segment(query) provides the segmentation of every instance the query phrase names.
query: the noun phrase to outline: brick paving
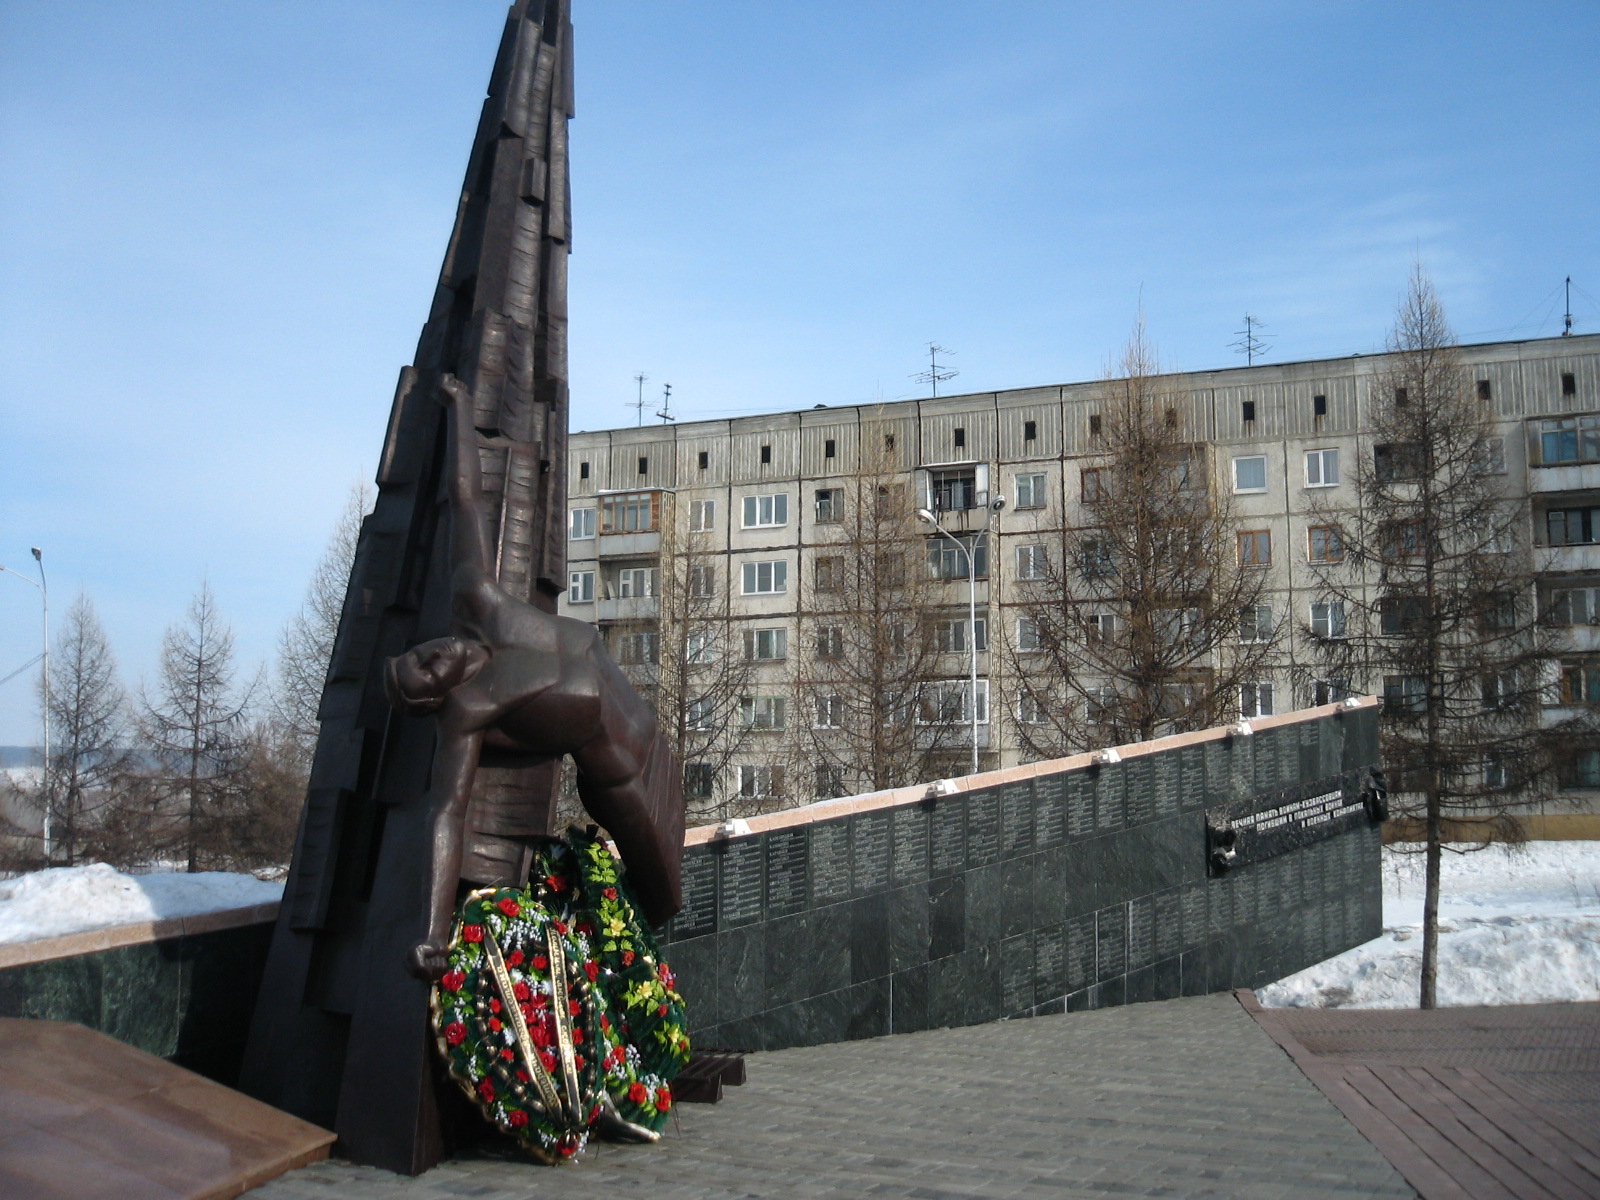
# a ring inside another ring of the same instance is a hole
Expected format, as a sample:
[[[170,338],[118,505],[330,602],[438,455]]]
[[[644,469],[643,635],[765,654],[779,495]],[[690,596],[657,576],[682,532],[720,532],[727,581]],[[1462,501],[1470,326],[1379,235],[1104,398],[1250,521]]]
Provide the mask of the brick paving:
[[[1590,1003],[1420,1010],[1262,1010],[1249,993],[1241,993],[1241,1002],[1350,1121],[1377,1146],[1426,1200],[1544,1200],[1600,1197],[1600,1004]]]
[[[549,1169],[485,1155],[449,1162],[413,1180],[333,1161],[303,1168],[250,1193],[252,1200],[519,1200],[524,1197],[607,1200],[628,1196],[665,1200],[741,1200],[748,1197],[871,1197],[939,1200],[1137,1196],[1263,1200],[1416,1196],[1403,1179],[1313,1085],[1231,996],[1221,995],[764,1053],[748,1059],[749,1081],[716,1105],[680,1105],[676,1126],[654,1147],[593,1146],[578,1165]]]

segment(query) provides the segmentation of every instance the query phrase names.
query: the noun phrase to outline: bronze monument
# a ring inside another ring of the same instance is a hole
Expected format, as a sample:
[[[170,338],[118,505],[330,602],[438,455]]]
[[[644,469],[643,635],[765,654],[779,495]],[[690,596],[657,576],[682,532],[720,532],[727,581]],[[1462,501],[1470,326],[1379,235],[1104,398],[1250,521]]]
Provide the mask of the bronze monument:
[[[553,615],[565,570],[566,270],[569,236],[567,123],[572,114],[571,34],[566,0],[517,0],[508,14],[433,305],[412,365],[402,370],[377,475],[378,499],[363,527],[321,705],[321,731],[301,827],[250,1036],[241,1085],[250,1094],[338,1132],[340,1149],[356,1161],[414,1175],[447,1154],[456,1122],[473,1117],[441,1079],[428,1032],[429,981],[443,971],[444,944],[458,896],[470,888],[520,886],[552,832],[563,755],[574,754],[582,801],[614,838],[646,917],[660,923],[677,910],[683,815],[678,772],[649,712],[602,651],[593,628]]]

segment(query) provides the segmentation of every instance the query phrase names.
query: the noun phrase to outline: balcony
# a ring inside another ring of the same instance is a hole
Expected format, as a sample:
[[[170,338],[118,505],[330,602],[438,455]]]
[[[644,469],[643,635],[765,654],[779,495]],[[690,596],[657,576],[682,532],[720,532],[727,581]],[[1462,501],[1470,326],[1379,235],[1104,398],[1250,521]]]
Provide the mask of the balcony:
[[[972,743],[972,728],[970,724],[951,725],[919,725],[916,730],[916,746],[922,750],[937,749],[943,752],[955,753],[969,751]],[[988,750],[991,744],[990,725],[985,723],[977,727],[979,750]]]
[[[1600,463],[1585,463],[1554,466],[1536,466],[1528,471],[1528,488],[1531,493],[1549,493],[1591,491],[1600,491]]]
[[[659,597],[648,596],[644,597],[604,598],[597,601],[595,619],[597,623],[620,622],[637,622],[654,620],[659,617],[660,609]]]
[[[1553,652],[1559,654],[1600,653],[1600,626],[1589,625],[1557,626],[1552,631]]]
[[[595,553],[600,559],[625,558],[660,557],[660,531],[649,532],[601,533],[595,541]]]
[[[1557,546],[1535,546],[1534,565],[1536,571],[1545,573],[1576,574],[1587,572],[1600,572],[1600,542]]]

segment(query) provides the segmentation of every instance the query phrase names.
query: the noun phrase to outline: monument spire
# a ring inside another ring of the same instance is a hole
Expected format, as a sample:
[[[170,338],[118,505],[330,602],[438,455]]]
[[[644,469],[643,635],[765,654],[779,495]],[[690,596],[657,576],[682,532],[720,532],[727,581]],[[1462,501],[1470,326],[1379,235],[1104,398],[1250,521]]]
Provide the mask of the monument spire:
[[[252,1027],[240,1085],[252,1095],[338,1132],[341,1150],[357,1161],[412,1175],[436,1163],[449,1147],[453,1096],[440,1091],[427,1033],[428,985],[406,973],[406,958],[428,923],[422,871],[430,852],[426,804],[436,743],[428,718],[393,712],[384,696],[385,660],[448,630],[450,615],[450,533],[444,473],[447,411],[439,401],[440,382],[453,375],[470,391],[498,586],[508,594],[552,612],[565,574],[565,438],[568,402],[566,276],[570,237],[567,128],[573,109],[569,0],[518,0],[510,9],[481,113],[449,244],[414,362],[401,370],[377,475],[378,499],[363,527],[319,712],[321,730],[296,849]],[[485,885],[523,879],[536,837],[550,832],[559,762],[530,767],[479,767],[469,812],[462,879]]]

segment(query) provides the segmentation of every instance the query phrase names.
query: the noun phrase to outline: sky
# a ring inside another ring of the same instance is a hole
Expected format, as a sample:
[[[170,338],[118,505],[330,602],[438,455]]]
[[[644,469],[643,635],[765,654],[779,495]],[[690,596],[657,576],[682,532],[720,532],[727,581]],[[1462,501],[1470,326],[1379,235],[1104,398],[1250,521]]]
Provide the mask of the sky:
[[[1268,362],[1379,350],[1413,263],[1428,270],[1463,341],[1556,335],[1569,274],[1576,332],[1600,331],[1600,3],[1075,3],[1058,0],[574,0],[578,114],[572,129],[574,236],[570,283],[573,429],[634,424],[638,372],[653,410],[666,382],[680,420],[917,396],[929,341],[950,349],[948,394],[1100,378],[1141,312],[1166,367],[1231,366],[1246,312],[1263,321]],[[43,548],[55,624],[80,592],[94,602],[129,688],[152,681],[162,635],[206,582],[234,632],[240,682],[269,662],[351,490],[373,477],[395,381],[425,320],[506,7],[504,0],[0,1],[0,564],[36,579],[30,547]],[[39,651],[40,591],[0,572],[0,678]],[[38,708],[26,673],[0,686],[0,745],[37,742]]]

